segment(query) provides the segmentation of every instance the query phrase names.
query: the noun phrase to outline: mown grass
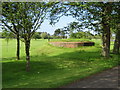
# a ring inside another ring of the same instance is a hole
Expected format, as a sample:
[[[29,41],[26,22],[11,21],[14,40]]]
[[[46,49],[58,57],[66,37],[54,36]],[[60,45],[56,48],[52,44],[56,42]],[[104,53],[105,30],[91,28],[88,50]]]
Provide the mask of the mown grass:
[[[51,41],[55,42],[53,41],[64,42],[81,42],[88,41],[92,41],[89,39],[52,39],[49,41],[53,42]]]
[[[25,58],[24,47],[24,43],[21,43],[21,60],[19,61],[15,60],[15,56],[16,42],[15,40],[11,40],[9,43],[9,46],[5,46],[6,44],[7,43],[3,40],[0,41],[4,42],[2,44],[2,51],[3,49],[2,57],[2,78],[3,88],[54,88],[62,86],[72,82],[72,81],[83,78],[101,71],[106,69],[111,68],[118,65],[118,61],[120,60],[120,55],[115,55],[111,54],[111,58],[109,59],[104,58],[100,55],[101,51],[101,40],[91,40],[95,42],[96,42],[95,46],[90,46],[75,48],[71,48],[55,47],[51,45],[49,45],[47,40],[32,40],[31,45],[30,54],[31,52],[31,68],[30,72],[26,72],[25,69],[25,65],[26,63]]]

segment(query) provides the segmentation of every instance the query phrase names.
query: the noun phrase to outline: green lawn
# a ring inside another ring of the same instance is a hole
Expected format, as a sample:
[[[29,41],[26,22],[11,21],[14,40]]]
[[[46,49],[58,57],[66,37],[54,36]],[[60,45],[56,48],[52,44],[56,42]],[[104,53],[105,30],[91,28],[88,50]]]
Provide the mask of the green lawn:
[[[101,54],[101,41],[99,40],[91,40],[97,43],[96,44],[95,46],[85,46],[77,48],[69,48],[55,47],[51,45],[48,44],[47,40],[32,40],[31,45],[31,51],[30,49],[31,57],[31,70],[30,72],[26,72],[25,70],[25,66],[26,62],[25,59],[24,44],[25,43],[21,42],[21,60],[19,61],[17,61],[15,57],[16,53],[16,40],[10,40],[8,44],[9,45],[7,45],[5,40],[0,39],[0,41],[2,41],[2,80],[3,88],[54,88],[59,87],[66,84],[70,83],[75,80],[86,77],[90,75],[101,71],[118,65],[118,60],[120,60],[120,56],[111,54],[112,58],[108,59],[108,60],[102,57],[101,58],[100,52]]]
[[[53,42],[51,41],[55,42],[53,41],[65,42],[79,42],[90,41],[90,39],[60,39],[62,40],[58,39],[52,39],[49,41]]]

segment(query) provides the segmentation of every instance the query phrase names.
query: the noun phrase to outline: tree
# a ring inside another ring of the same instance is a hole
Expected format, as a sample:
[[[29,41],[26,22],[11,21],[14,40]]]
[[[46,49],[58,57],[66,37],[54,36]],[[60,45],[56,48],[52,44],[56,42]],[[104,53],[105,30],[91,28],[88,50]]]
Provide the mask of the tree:
[[[94,29],[92,30],[98,31],[102,33],[103,48],[102,53],[103,56],[108,58],[110,55],[110,35],[111,31],[110,29],[112,25],[111,25],[113,20],[112,19],[113,13],[114,11],[116,15],[116,10],[120,10],[117,8],[119,3],[117,5],[116,3],[118,2],[66,2],[64,3],[60,3],[56,5],[58,6],[54,7],[53,11],[57,11],[56,12],[52,13],[51,16],[51,22],[58,21],[61,16],[66,15],[70,15],[77,19],[77,20],[82,22],[81,24],[83,29],[84,28],[89,28],[90,30]],[[60,6],[61,4],[61,8]],[[60,10],[58,11],[56,10]],[[97,23],[94,23],[95,22]]]
[[[60,36],[61,30],[60,29],[56,29],[54,32],[55,37],[56,36]]]
[[[40,39],[41,38],[41,34],[40,36],[41,32],[35,32],[33,36],[34,39],[37,40],[35,39]]]
[[[20,56],[20,38],[19,31],[20,27],[18,23],[20,23],[20,20],[21,18],[16,17],[19,16],[18,7],[17,9],[18,3],[14,3],[10,2],[9,3],[7,2],[3,2],[2,5],[2,22],[4,25],[3,24],[4,29],[5,27],[9,28],[6,30],[10,31],[15,34],[15,35],[17,39],[17,51],[16,52],[17,60],[21,59],[20,58],[19,54]]]
[[[59,28],[55,30],[54,33],[54,37],[57,38],[65,38],[65,33],[66,35],[64,28]]]
[[[50,1],[50,3],[46,2],[38,2],[40,3],[36,2],[23,2],[25,3],[20,3],[20,12],[22,13],[21,16],[22,18],[21,19],[22,25],[20,26],[23,26],[22,31],[22,35],[24,39],[25,44],[26,58],[27,63],[26,64],[26,71],[29,71],[30,69],[30,51],[29,53],[30,47],[30,42],[32,37],[36,31],[41,25],[46,18],[46,15],[49,13],[47,13],[49,9],[52,4]]]
[[[17,24],[18,27],[20,27],[20,36],[25,40],[23,40],[25,44],[26,60],[26,71],[29,71],[30,69],[30,51],[29,53],[30,47],[30,42],[32,37],[36,31],[41,25],[46,18],[46,15],[49,13],[47,13],[49,9],[53,3],[51,1],[50,3],[46,2],[23,2],[15,3],[14,1],[13,5],[8,5],[13,9],[17,11],[18,12],[12,12],[15,18],[11,18],[13,19],[11,23],[13,24],[13,27],[16,27],[15,25]],[[12,19],[8,18],[3,21],[7,22],[5,24],[9,22],[7,21]],[[4,17],[7,14],[11,14],[9,9],[8,7],[8,9],[9,11],[8,13],[4,13],[5,14]],[[10,27],[11,31],[13,30]],[[16,5],[14,8],[14,4]],[[8,1],[7,3],[9,3]],[[15,29],[17,28],[13,28]]]
[[[119,7],[120,9],[120,3],[115,3],[116,5],[115,6],[117,7],[114,7],[115,14],[114,12],[112,19],[113,20],[112,23],[113,21],[112,25],[112,29],[116,31],[114,31],[115,33],[115,39],[114,43],[113,52],[115,54],[119,54],[120,52],[120,21],[119,20],[120,16],[120,12]]]
[[[102,11],[103,15],[102,13],[102,19],[101,23],[103,27],[103,32],[101,33],[103,33],[102,37],[103,43],[103,50],[102,55],[108,58],[110,54],[110,32],[111,34],[110,30],[110,26],[109,21],[110,23],[109,19],[110,21],[110,16],[109,15],[111,14],[112,10],[111,6],[108,2],[108,4],[106,4],[102,7]]]
[[[9,40],[13,38],[14,38],[14,37],[13,33],[8,31],[5,29],[2,31],[2,37],[4,37],[7,43],[7,50],[8,52],[8,48]]]
[[[114,42],[113,53],[118,54],[120,53],[120,27],[119,25],[116,31],[115,41]]]
[[[48,36],[47,32],[42,32],[41,35],[42,39],[44,39],[48,38]]]
[[[99,31],[99,29],[102,34],[103,47],[102,54],[103,56],[108,58],[110,55],[110,35],[111,19],[112,15],[113,7],[114,6],[112,2],[105,2],[107,3],[101,2],[88,2],[84,3],[86,2],[82,3],[81,2],[79,3],[74,3],[74,6],[72,6],[73,8],[72,7],[71,12],[74,18],[75,17],[77,20],[84,21],[83,24],[87,26],[87,28],[91,26],[93,26],[90,28],[97,29],[97,31]],[[92,23],[96,21],[97,21],[97,23]],[[98,26],[100,27],[97,27]]]
[[[85,34],[85,35],[87,39],[91,39],[95,37],[94,36],[90,31],[86,31]]]
[[[83,23],[87,28],[91,26],[93,26],[90,28],[96,27],[94,28],[98,28],[95,23],[92,22],[97,21],[100,23],[96,23],[102,26],[102,28],[99,28],[103,31],[102,32],[103,48],[102,55],[106,57],[109,57],[110,49],[110,28],[109,24],[110,20],[110,16],[112,12],[111,5],[111,3],[96,2],[92,3],[94,2],[81,3],[82,2],[78,3],[74,3],[74,6],[72,6],[71,13],[73,16],[74,17],[78,20],[83,22]]]
[[[50,39],[50,34],[48,32],[47,36],[48,34],[48,42],[49,42],[51,38]]]
[[[80,32],[72,33],[70,36],[70,38],[75,38],[80,39],[81,38],[88,39],[92,39],[94,35],[89,32],[89,31],[84,32],[82,31],[78,31]]]
[[[61,36],[62,38],[66,38],[65,34],[66,34],[64,30],[61,30]]]
[[[71,36],[74,30],[75,31],[77,28],[78,30],[78,22],[71,22],[72,23],[69,23],[68,27],[67,27],[69,32],[70,38]]]

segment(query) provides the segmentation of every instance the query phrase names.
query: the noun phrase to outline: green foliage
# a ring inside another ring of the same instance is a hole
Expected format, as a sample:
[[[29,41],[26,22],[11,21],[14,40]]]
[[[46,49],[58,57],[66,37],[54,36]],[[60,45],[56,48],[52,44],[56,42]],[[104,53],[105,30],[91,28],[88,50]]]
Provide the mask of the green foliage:
[[[66,29],[67,34],[71,35],[71,33],[72,35],[74,31],[81,31],[80,28],[79,22],[72,22],[68,24],[69,25],[65,27],[62,29]]]
[[[17,35],[17,38],[19,38],[19,36],[23,38],[23,42],[25,42],[26,59],[27,60],[26,67],[26,71],[29,71],[30,69],[30,51],[29,53],[30,47],[30,42],[32,38],[32,37],[36,31],[37,30],[39,29],[44,20],[45,20],[48,13],[48,10],[52,4],[53,3],[45,2],[3,2],[3,6],[2,11],[3,9],[2,18],[3,16],[2,21],[3,23],[9,30]],[[17,46],[19,46],[18,44]]]
[[[18,9],[19,5],[19,3],[7,2],[3,2],[2,5],[2,23],[4,24],[3,28],[8,28],[6,30],[13,33],[17,36],[19,33],[19,29],[21,29],[20,22],[21,24],[21,19],[19,11],[19,7]]]
[[[33,36],[34,39],[41,39],[41,32],[35,32]]]
[[[62,38],[61,39],[66,38],[68,37],[64,35],[66,35],[66,32],[62,29],[64,28],[61,29],[56,29],[54,32],[54,36],[53,34],[54,40],[56,38],[60,38],[58,39]]]
[[[70,38],[75,38],[80,39],[80,38],[93,39],[94,37],[94,35],[87,31],[85,32],[80,31],[82,32],[72,33],[70,36]]]
[[[41,35],[42,39],[48,38],[48,36],[47,32],[42,32]]]
[[[83,29],[88,28],[90,30],[94,30],[101,33],[102,31],[102,27],[101,22],[103,17],[105,18],[109,18],[107,21],[103,21],[108,23],[110,23],[108,24],[112,27],[110,28],[116,28],[117,24],[118,22],[119,24],[119,18],[120,14],[118,13],[120,13],[119,9],[120,5],[120,2],[105,2],[107,3],[103,2],[65,2],[61,3],[62,2],[55,4],[54,8],[52,8],[53,11],[57,11],[57,12],[51,12],[51,14],[50,19],[52,23],[55,23],[59,21],[60,17],[64,16],[62,15],[68,16],[72,16],[78,20],[78,22],[82,22],[80,24],[80,28]],[[112,9],[107,9],[110,8]],[[56,10],[60,10],[58,11]]]
[[[2,21],[4,24],[8,29],[16,34],[18,34],[17,32],[19,31],[20,36],[25,39],[28,40],[30,40],[34,34],[36,30],[40,28],[41,25],[46,18],[46,14],[47,15],[49,11],[48,10],[52,4],[50,1],[50,3],[48,2],[38,2],[40,3],[36,2],[4,2],[2,6],[3,6],[2,11],[3,9],[2,18],[3,16]],[[13,28],[15,29],[12,29]]]
[[[6,30],[4,30],[1,32],[1,36],[5,38],[10,38],[14,37],[14,34],[13,33]]]
[[[56,29],[54,32],[55,37],[56,36],[59,36],[61,34],[61,30],[60,29]]]
[[[4,37],[8,45],[9,40],[15,38],[15,35],[13,33],[6,30],[4,30],[1,32],[1,36],[3,39]]]

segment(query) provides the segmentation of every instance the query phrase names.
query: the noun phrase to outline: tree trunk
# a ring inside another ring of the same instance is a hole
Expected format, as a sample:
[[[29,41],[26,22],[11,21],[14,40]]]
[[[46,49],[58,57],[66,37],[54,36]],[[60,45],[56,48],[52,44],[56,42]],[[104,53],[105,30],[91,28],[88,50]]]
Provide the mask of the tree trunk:
[[[106,6],[103,6],[103,10],[102,19],[102,23],[103,31],[102,36],[103,44],[102,55],[107,58],[111,57],[110,56],[110,23],[109,25],[111,17],[107,15],[110,15],[112,11],[112,7],[111,6],[110,7],[111,3],[107,3]]]
[[[114,44],[113,51],[113,53],[118,54],[120,53],[120,30],[118,29],[116,33]]]
[[[17,54],[16,52],[17,60],[21,59],[20,58],[20,42],[19,33],[17,36]]]
[[[103,31],[102,36],[103,46],[102,51],[102,55],[107,58],[109,58],[110,54],[110,27],[106,21],[106,18],[103,17],[102,20]]]
[[[103,40],[103,48],[102,55],[105,57],[109,58],[110,54],[110,28],[104,25],[102,38]]]
[[[48,41],[49,43],[50,39],[48,36]]]
[[[7,51],[8,53],[8,48],[9,40],[7,40]]]
[[[26,56],[26,71],[29,72],[30,70],[30,52],[29,54],[30,46],[30,40],[26,40],[25,42],[25,46]]]

